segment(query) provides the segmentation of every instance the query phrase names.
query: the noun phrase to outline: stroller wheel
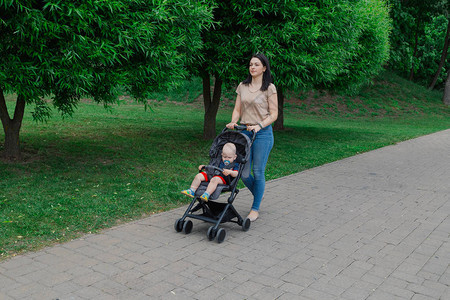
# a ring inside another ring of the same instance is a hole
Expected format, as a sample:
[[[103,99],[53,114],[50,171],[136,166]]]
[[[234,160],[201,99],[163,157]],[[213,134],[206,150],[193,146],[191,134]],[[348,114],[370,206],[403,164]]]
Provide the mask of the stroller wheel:
[[[210,226],[208,229],[207,234],[207,236],[210,241],[214,240],[214,239],[216,235],[216,231],[214,230],[214,226]]]
[[[177,232],[181,232],[183,229],[184,221],[181,220],[183,219],[177,219],[175,222],[174,227]]]
[[[243,231],[248,231],[251,225],[251,220],[249,218],[245,218],[242,224],[242,227]]]
[[[186,221],[185,221],[182,228],[184,233],[187,234],[191,233],[193,226],[193,222],[190,220]]]
[[[220,228],[217,233],[217,241],[218,243],[222,243],[224,240],[226,236],[226,232],[224,228]]]

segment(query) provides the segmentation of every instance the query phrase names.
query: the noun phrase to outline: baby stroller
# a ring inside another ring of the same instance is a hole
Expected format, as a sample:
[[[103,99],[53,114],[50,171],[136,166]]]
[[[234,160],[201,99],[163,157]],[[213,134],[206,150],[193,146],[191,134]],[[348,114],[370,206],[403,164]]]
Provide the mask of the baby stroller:
[[[243,219],[235,209],[233,203],[239,191],[236,187],[250,154],[250,148],[255,138],[254,131],[251,139],[241,131],[246,130],[246,126],[235,126],[235,130],[231,130],[224,128],[220,134],[215,138],[209,152],[210,160],[209,165],[205,166],[205,171],[210,174],[214,174],[216,170],[223,171],[217,167],[221,161],[222,149],[225,144],[230,142],[235,144],[237,157],[235,161],[239,164],[238,176],[233,179],[229,185],[219,184],[207,202],[200,200],[200,196],[205,192],[209,182],[202,182],[198,189],[196,190],[194,198],[181,218],[176,220],[174,226],[176,231],[188,234],[192,231],[193,226],[193,222],[186,218],[192,218],[215,224],[207,229],[207,238],[211,241],[217,237],[217,242],[222,243],[226,236],[226,232],[224,228],[219,228],[220,223],[230,222],[237,223],[245,231],[249,230],[251,222],[248,218]],[[214,201],[224,192],[230,192],[227,203],[219,202]]]

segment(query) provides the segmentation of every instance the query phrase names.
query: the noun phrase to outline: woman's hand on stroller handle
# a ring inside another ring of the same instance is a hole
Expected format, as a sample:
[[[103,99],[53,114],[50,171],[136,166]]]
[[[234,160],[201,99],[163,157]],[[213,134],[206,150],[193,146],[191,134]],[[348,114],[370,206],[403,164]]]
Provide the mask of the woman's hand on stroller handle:
[[[233,130],[237,130],[241,131],[246,130],[248,129],[246,125],[240,125],[234,122],[231,122],[226,125],[226,128]]]
[[[259,125],[251,125],[247,126],[247,130],[256,133],[263,128],[262,127],[262,126],[258,124]]]
[[[236,130],[240,130],[241,131],[246,130],[248,129],[246,125],[237,125],[233,128]]]

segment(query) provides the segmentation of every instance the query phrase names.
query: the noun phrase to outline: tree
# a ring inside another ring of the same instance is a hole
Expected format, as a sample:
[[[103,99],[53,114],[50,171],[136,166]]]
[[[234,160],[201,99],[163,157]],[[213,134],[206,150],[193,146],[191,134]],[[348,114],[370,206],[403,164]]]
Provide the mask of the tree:
[[[259,51],[266,53],[271,62],[279,100],[279,119],[276,124],[277,128],[283,128],[283,96],[286,90],[313,87],[333,89],[343,89],[355,91],[370,80],[381,68],[388,57],[389,51],[388,37],[391,26],[387,7],[385,1],[373,0],[363,1],[335,0],[303,1],[293,0],[245,1],[232,0],[216,2],[217,7],[214,11],[214,20],[219,24],[203,34],[205,60],[198,64],[198,69],[203,78],[205,109],[204,138],[211,138],[215,136],[215,118],[220,101],[221,90],[223,84],[234,87],[248,75],[247,67],[250,56]],[[212,76],[216,79],[212,98],[209,89]]]
[[[50,114],[49,104],[44,97],[51,98],[54,106],[64,115],[71,115],[81,97],[91,96],[93,100],[106,106],[116,100],[119,93],[124,89],[138,100],[144,101],[150,91],[163,88],[184,77],[187,73],[185,66],[198,59],[197,54],[202,45],[200,32],[210,24],[212,15],[210,10],[203,1],[175,0],[146,1],[142,0],[78,1],[12,1],[0,0],[0,11],[1,15],[0,32],[2,39],[0,46],[0,115],[5,135],[4,156],[13,159],[20,158],[19,134],[26,105],[34,105],[33,117],[37,120],[45,120]],[[17,97],[14,115],[10,118],[4,95],[7,93],[15,93]]]
[[[414,0],[390,0],[392,6],[391,13],[394,25],[391,37],[391,52],[390,67],[401,74],[405,77],[425,85],[429,85],[430,79],[437,74],[436,70],[439,68],[436,63],[442,55],[441,49],[444,42],[445,33],[447,25],[447,17],[443,16],[447,14],[448,8],[447,0],[432,0],[428,1]],[[445,78],[438,78],[436,82],[441,83]]]
[[[294,21],[298,15],[302,16],[303,22],[286,22],[285,27],[279,26],[266,27],[266,34],[274,37],[275,43],[265,44],[263,38],[258,40],[269,56],[273,57],[273,67],[278,90],[279,108],[279,118],[275,124],[275,129],[283,129],[283,114],[284,92],[288,90],[296,90],[309,87],[320,89],[335,90],[343,90],[350,93],[355,93],[364,85],[369,84],[373,77],[379,73],[389,56],[389,35],[391,27],[387,5],[384,1],[341,1],[338,5],[333,1],[317,1],[314,5],[310,5],[301,11],[290,9],[291,17]],[[283,11],[274,14],[282,15]]]
[[[443,98],[443,103],[446,105],[450,106],[450,70],[448,73],[447,79],[445,85],[444,93]]]
[[[447,19],[447,28],[445,36],[443,48],[441,58],[438,67],[438,69],[435,74],[429,87],[430,90],[434,89],[435,86],[439,78],[439,76],[444,65],[446,61],[449,46],[450,38],[450,20]]]
[[[419,40],[419,36],[424,34],[424,30],[426,23],[430,21],[433,15],[439,14],[439,10],[442,0],[433,0],[425,2],[421,0],[402,0],[402,5],[405,9],[410,11],[414,17],[415,21],[413,33],[414,35],[414,49],[412,55],[413,59],[417,57],[418,53]],[[409,80],[413,80],[415,69],[413,64],[410,69]]]

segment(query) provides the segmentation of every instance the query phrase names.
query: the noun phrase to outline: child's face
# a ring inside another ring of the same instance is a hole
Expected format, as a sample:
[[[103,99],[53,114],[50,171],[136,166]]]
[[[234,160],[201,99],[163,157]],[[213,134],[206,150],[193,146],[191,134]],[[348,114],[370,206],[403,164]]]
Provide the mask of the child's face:
[[[237,157],[237,155],[235,153],[228,151],[224,151],[222,154],[222,161],[229,161],[231,164]]]

